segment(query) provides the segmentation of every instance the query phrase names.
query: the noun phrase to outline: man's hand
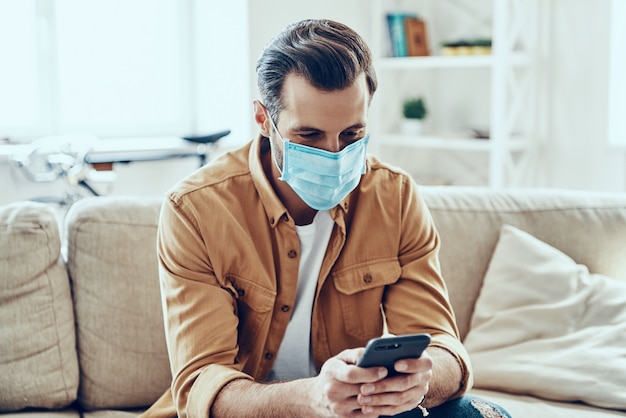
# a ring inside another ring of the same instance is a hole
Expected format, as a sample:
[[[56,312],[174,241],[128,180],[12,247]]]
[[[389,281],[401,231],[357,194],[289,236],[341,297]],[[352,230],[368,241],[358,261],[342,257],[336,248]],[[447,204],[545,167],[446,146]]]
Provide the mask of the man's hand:
[[[318,411],[327,411],[327,416],[344,417],[394,415],[416,408],[428,391],[430,380],[432,376],[432,359],[425,351],[419,359],[405,359],[395,362],[395,370],[401,374],[387,378],[387,370],[383,367],[362,368],[355,365],[365,349],[360,348],[345,351],[327,361],[316,378],[311,395],[315,399]]]
[[[348,417],[377,417],[381,415],[396,415],[416,408],[424,396],[430,391],[427,405],[437,406],[458,389],[460,371],[455,359],[445,350],[435,348],[429,356],[430,347],[425,351],[419,359],[405,359],[395,362],[395,370],[401,374],[389,377],[386,367],[361,368],[355,365],[364,352],[364,347],[344,351],[326,361],[317,377],[268,384],[255,382],[245,379],[238,379],[229,383],[221,390],[212,406],[211,416],[222,417],[299,417],[306,416],[347,418]],[[431,380],[433,373],[433,357],[445,366],[438,365],[439,369],[451,372],[439,374],[443,377],[450,377],[442,382]]]

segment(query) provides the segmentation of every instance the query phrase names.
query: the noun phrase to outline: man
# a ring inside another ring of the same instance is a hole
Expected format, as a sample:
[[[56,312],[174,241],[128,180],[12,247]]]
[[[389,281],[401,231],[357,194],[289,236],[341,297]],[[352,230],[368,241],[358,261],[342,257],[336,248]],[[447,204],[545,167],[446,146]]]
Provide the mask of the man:
[[[211,162],[176,186],[163,206],[158,235],[158,252],[168,348],[173,375],[172,387],[145,415],[150,416],[213,417],[340,417],[393,415],[422,416],[428,408],[447,416],[474,416],[468,398],[460,398],[472,385],[470,363],[459,337],[438,262],[439,238],[429,213],[409,175],[366,155],[368,140],[367,109],[377,86],[370,50],[358,34],[342,24],[325,20],[307,20],[289,26],[265,48],[256,66],[261,99],[253,104],[260,135],[256,140]],[[361,368],[356,365],[368,340],[388,332],[394,334],[429,333],[433,342],[420,358],[401,360],[394,365],[399,374],[391,378],[384,367]]]

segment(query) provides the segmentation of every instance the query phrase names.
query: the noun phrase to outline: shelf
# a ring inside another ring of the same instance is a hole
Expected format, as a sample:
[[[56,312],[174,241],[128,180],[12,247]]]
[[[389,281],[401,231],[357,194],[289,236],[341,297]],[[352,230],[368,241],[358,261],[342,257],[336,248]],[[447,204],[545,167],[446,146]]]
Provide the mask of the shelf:
[[[415,57],[387,57],[381,58],[377,64],[377,68],[386,69],[430,69],[463,68],[491,68],[496,64],[496,60],[493,55],[470,55],[466,56],[437,56]],[[512,53],[510,62],[512,66],[523,66],[527,64],[528,60],[525,54],[519,53]]]
[[[376,69],[379,73],[379,98],[372,110],[372,130],[379,148],[403,147],[401,152],[389,154],[400,166],[412,163],[403,154],[441,155],[447,153],[456,156],[461,163],[445,167],[433,166],[426,169],[436,176],[446,175],[464,182],[475,171],[476,177],[487,186],[496,188],[521,184],[523,177],[530,169],[537,154],[537,141],[534,127],[539,116],[535,115],[537,76],[536,60],[537,42],[534,25],[539,0],[487,0],[470,9],[477,16],[453,12],[460,8],[462,13],[470,10],[451,0],[371,0],[372,10],[371,25]],[[401,10],[410,10],[423,17],[431,31],[429,35],[433,54],[439,54],[438,44],[447,39],[485,37],[495,41],[489,55],[440,55],[401,57],[389,57],[389,25],[384,18],[387,12]],[[408,93],[415,96],[424,96],[432,106],[429,110],[429,131],[419,137],[400,133],[400,104]],[[476,124],[492,135],[490,139],[476,138],[470,128]]]
[[[429,135],[427,136],[414,136],[398,134],[381,134],[380,145],[406,146],[406,147],[435,149],[446,150],[487,151],[492,151],[493,147],[493,142],[488,139],[482,139],[457,136],[459,137]],[[510,151],[521,151],[527,148],[527,142],[521,138],[509,139],[508,147]]]

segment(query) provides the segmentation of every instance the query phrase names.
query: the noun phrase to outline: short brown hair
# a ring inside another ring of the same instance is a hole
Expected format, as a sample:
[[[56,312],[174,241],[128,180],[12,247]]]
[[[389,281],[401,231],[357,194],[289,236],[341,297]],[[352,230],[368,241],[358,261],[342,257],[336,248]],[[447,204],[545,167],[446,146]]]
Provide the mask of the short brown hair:
[[[307,19],[289,25],[266,46],[257,62],[257,80],[261,99],[276,123],[278,115],[283,108],[281,92],[286,75],[293,73],[303,76],[310,84],[319,89],[328,91],[339,90],[349,87],[361,73],[365,73],[371,101],[371,99],[377,87],[377,82],[370,49],[360,35],[346,25],[326,19]]]

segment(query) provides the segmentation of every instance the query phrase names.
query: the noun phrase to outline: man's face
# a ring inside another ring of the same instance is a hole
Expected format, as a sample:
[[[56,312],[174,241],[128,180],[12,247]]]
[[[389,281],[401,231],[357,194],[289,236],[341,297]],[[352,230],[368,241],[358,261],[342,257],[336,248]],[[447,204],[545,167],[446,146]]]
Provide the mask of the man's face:
[[[366,81],[365,74],[361,74],[349,88],[330,92],[319,90],[311,85],[301,76],[292,73],[286,77],[283,85],[282,96],[284,109],[279,116],[277,128],[282,138],[287,138],[292,142],[333,152],[337,152],[354,142],[364,137],[367,132],[367,113],[369,101],[369,93]],[[272,135],[271,140],[275,161],[282,171],[282,161],[283,145],[278,135]]]

